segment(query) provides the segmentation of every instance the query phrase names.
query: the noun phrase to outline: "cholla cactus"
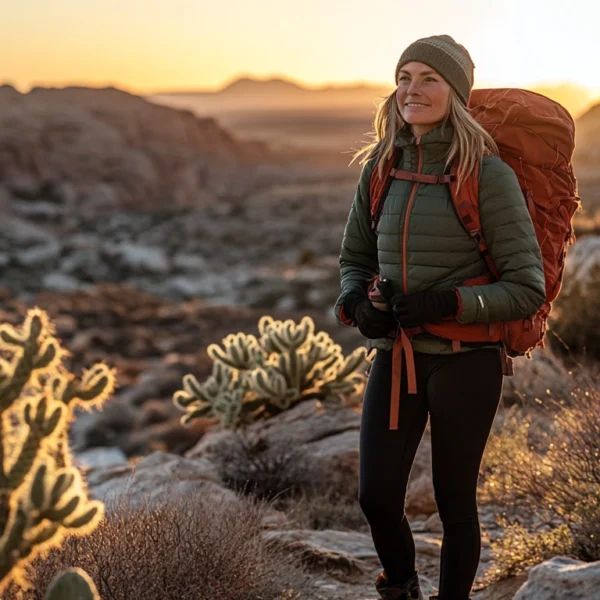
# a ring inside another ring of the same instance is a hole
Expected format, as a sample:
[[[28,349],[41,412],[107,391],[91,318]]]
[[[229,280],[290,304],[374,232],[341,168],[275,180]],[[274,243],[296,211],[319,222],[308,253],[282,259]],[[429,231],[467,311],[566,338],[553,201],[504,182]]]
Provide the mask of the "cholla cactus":
[[[192,374],[186,375],[183,380],[183,389],[175,393],[173,399],[178,408],[187,413],[182,418],[182,424],[188,424],[195,419],[217,417],[225,427],[233,427],[269,417],[289,408],[304,399],[311,397],[322,399],[333,398],[345,403],[362,392],[366,377],[357,371],[364,362],[366,351],[360,347],[347,357],[343,356],[341,348],[324,332],[315,333],[314,321],[306,315],[298,325],[291,320],[278,321],[269,316],[263,316],[258,323],[259,338],[242,333],[231,334],[223,339],[222,346],[211,344],[207,350],[214,362],[212,375],[202,384]]]
[[[56,577],[53,581],[49,589],[44,597],[44,600],[100,600],[96,587],[90,577],[83,570],[76,568],[72,568]]]
[[[89,500],[79,472],[72,466],[66,436],[68,425],[74,405],[90,406],[99,404],[114,391],[116,374],[104,364],[97,363],[80,378],[69,373],[61,363],[68,354],[54,336],[54,328],[44,311],[33,309],[28,312],[23,326],[18,329],[8,324],[0,325],[0,382],[0,593],[11,579],[23,578],[23,567],[44,549],[59,544],[65,535],[85,535],[96,527],[103,515],[103,503]]]

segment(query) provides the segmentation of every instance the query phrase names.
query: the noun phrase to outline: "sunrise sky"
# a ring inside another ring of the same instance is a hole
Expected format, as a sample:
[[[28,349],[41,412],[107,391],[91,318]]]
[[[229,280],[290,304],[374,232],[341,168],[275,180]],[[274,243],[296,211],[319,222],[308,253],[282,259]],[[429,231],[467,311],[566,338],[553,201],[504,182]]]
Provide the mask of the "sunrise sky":
[[[391,84],[395,62],[405,46],[419,37],[447,32],[469,49],[476,65],[476,87],[525,86],[568,82],[587,86],[593,95],[600,94],[600,38],[592,0],[504,0],[497,2],[482,0],[307,0],[292,3],[278,0],[22,0],[4,3],[0,23],[0,79],[26,92],[32,85],[64,85],[72,83],[97,86],[114,85],[140,94],[165,90],[217,89],[240,75],[288,77],[310,85],[365,81]]]

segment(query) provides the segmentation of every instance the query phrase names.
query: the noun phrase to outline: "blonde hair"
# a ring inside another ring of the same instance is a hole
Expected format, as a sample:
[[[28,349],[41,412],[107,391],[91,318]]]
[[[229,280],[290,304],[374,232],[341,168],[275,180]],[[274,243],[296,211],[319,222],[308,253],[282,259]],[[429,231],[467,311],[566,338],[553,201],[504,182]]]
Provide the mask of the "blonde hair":
[[[446,161],[446,167],[456,160],[458,161],[458,189],[486,153],[498,154],[498,148],[490,134],[478,123],[473,118],[452,87],[448,107],[442,128],[449,120],[455,129]],[[369,134],[375,140],[367,143],[355,153],[349,164],[362,157],[358,164],[362,165],[374,158],[377,166],[379,177],[383,178],[383,168],[386,161],[391,157],[394,150],[396,134],[406,123],[401,116],[396,99],[396,90],[384,98],[377,108],[373,123],[374,131]]]

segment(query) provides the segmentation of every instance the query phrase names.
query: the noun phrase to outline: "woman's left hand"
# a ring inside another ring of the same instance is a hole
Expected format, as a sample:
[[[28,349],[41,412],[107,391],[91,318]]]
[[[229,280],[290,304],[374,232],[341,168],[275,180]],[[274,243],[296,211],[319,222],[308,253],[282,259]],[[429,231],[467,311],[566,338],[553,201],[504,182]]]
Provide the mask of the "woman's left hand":
[[[457,292],[454,290],[440,292],[436,291],[423,291],[410,294],[396,294],[392,297],[391,302],[394,314],[397,320],[403,328],[407,328],[416,327],[428,323],[438,323],[448,316],[454,316],[458,312],[459,306]]]

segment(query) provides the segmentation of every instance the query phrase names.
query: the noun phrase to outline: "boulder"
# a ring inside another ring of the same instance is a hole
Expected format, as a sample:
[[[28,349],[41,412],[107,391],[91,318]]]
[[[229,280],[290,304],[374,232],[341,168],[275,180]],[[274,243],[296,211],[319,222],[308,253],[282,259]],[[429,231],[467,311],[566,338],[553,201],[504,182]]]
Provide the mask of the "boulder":
[[[82,281],[61,272],[52,272],[42,277],[43,286],[45,289],[53,291],[73,291],[79,289],[89,288],[91,286],[82,282]]]
[[[123,466],[129,464],[126,456],[119,448],[113,447],[100,447],[96,448],[91,448],[82,452],[74,454],[74,462],[77,467],[82,467],[88,469],[95,468],[100,469],[117,465]]]
[[[216,502],[233,502],[238,500],[236,494],[221,485],[221,481],[212,464],[204,459],[190,459],[157,451],[140,459],[131,465],[122,464],[91,468],[88,472],[86,478],[92,496],[108,503],[107,510],[124,494],[128,497],[128,506],[135,508],[147,502],[151,504],[169,497],[183,496],[200,491]]]
[[[559,556],[535,566],[529,572],[527,581],[519,588],[513,600],[597,600],[600,596],[600,561],[588,563],[565,556]]]
[[[600,236],[596,235],[591,235],[578,240],[568,251],[565,266],[565,275],[563,285],[563,290],[569,290],[572,285],[577,282],[585,289],[591,275],[594,270],[600,269]]]
[[[103,252],[115,261],[119,267],[137,274],[141,273],[162,274],[168,273],[170,268],[170,263],[163,249],[156,247],[124,242],[116,245],[105,245]]]
[[[2,219],[0,219],[0,231],[1,237],[11,242],[11,248],[29,248],[33,245],[43,245],[54,246],[57,242],[55,235],[41,226],[36,225],[20,217],[3,215]]]
[[[262,422],[255,423],[248,427],[248,434],[262,436],[269,446],[289,445],[303,449],[309,459],[313,457],[323,473],[331,472],[340,473],[341,469],[350,477],[358,477],[358,459],[360,412],[351,407],[325,406],[318,400],[308,400],[300,403],[291,409]],[[234,432],[217,430],[207,433],[194,448],[187,453],[187,457],[209,456],[217,451],[219,445],[233,440]]]
[[[356,454],[358,449],[358,436],[350,434],[342,438],[336,437],[340,434],[359,431],[360,425],[360,411],[351,407],[324,406],[319,400],[307,400],[263,422],[254,423],[248,427],[248,434],[262,434],[270,443],[284,440],[293,445],[305,445],[308,452],[313,452],[324,458],[336,455],[335,446],[343,454],[349,453]],[[231,436],[232,432],[217,431],[209,433],[185,455],[189,457],[203,456],[214,450],[216,445]]]

